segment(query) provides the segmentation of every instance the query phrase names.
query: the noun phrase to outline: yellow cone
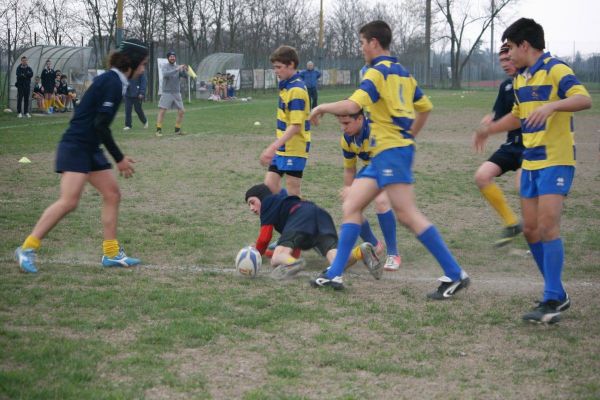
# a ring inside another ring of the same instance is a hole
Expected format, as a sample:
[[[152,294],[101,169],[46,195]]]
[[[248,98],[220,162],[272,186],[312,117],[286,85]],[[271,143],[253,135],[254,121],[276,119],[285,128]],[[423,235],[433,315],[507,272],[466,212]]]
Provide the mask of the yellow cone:
[[[23,157],[17,162],[22,163],[31,163],[31,160],[26,157]]]

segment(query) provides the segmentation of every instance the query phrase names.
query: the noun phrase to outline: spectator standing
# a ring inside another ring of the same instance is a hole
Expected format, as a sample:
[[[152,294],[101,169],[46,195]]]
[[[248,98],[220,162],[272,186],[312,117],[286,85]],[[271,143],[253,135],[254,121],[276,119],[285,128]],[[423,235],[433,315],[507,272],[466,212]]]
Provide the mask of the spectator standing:
[[[45,112],[49,112],[49,108],[52,104],[53,97],[55,89],[56,72],[52,67],[51,61],[48,59],[44,68],[41,73],[41,78],[42,86],[44,90],[45,104]]]
[[[16,69],[16,81],[15,85],[17,89],[17,106],[18,118],[22,118],[24,114],[29,118],[31,117],[29,110],[29,98],[31,82],[31,78],[33,77],[33,71],[28,65],[28,59],[24,55],[21,59],[21,64]],[[21,106],[23,102],[23,109]]]
[[[311,61],[307,61],[307,69],[300,72],[300,76],[305,83],[308,91],[310,103],[310,109],[312,109],[318,105],[318,90],[317,92],[318,84],[318,80],[321,76],[321,72],[314,68],[314,63]]]
[[[181,126],[185,111],[181,95],[180,86],[180,78],[187,76],[187,65],[183,64],[179,66],[176,62],[176,55],[172,50],[166,54],[168,62],[161,67],[163,77],[162,94],[159,103],[159,111],[156,126],[156,136],[162,137],[162,123],[167,109],[173,108],[177,108],[178,112],[175,125],[175,135],[182,135]]]
[[[126,131],[132,129],[132,109],[134,108],[138,117],[144,126],[144,129],[148,128],[148,122],[142,107],[142,103],[145,98],[145,94],[147,85],[147,78],[145,74],[141,74],[138,78],[130,80],[125,95],[125,125],[124,130]]]

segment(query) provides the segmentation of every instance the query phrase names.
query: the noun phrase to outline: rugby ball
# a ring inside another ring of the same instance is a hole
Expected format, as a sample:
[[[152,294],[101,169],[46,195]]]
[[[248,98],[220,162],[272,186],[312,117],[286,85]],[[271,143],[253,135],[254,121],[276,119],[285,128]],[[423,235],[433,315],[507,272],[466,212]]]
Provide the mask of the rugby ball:
[[[244,276],[253,278],[257,275],[260,269],[262,263],[262,259],[261,255],[257,249],[251,246],[246,246],[239,251],[236,257],[235,262],[236,269],[240,274]]]

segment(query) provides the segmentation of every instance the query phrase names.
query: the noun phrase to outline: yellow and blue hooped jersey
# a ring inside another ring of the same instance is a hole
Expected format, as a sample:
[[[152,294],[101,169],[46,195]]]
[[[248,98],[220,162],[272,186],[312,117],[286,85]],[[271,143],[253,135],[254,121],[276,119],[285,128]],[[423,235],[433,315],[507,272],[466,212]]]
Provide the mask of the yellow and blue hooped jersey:
[[[520,70],[518,75],[514,78],[515,102],[512,112],[514,116],[521,119],[523,143],[525,147],[522,168],[530,170],[535,170],[558,165],[575,165],[575,154],[573,112],[555,112],[549,117],[542,126],[536,127],[525,126],[524,122],[533,111],[545,104],[567,98],[578,94],[590,97],[586,89],[578,80],[570,67],[560,60],[551,56],[550,53],[544,53],[532,67]]]
[[[345,169],[356,169],[358,159],[362,159],[363,165],[368,165],[370,162],[370,147],[369,143],[370,131],[367,118],[364,119],[362,130],[358,135],[349,135],[345,133],[341,136],[340,142],[343,156],[343,165]]]
[[[277,138],[280,138],[290,124],[300,125],[301,129],[300,133],[295,135],[277,150],[276,154],[283,156],[308,158],[311,138],[310,125],[308,118],[310,111],[310,105],[309,98],[305,83],[300,77],[298,72],[290,78],[279,83],[279,98],[277,114]]]
[[[372,60],[370,67],[366,71],[359,87],[349,99],[357,103],[367,112],[371,133],[370,138],[371,158],[385,150],[396,147],[404,147],[414,144],[414,139],[411,132],[411,127],[415,117],[415,112],[429,112],[433,107],[430,101],[418,86],[417,82],[395,58],[390,56],[381,56]]]

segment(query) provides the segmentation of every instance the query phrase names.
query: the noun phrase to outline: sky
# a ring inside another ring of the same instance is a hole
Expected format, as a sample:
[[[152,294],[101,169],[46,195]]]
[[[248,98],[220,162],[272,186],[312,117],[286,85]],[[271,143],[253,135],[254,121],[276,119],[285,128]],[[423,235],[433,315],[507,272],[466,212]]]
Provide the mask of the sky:
[[[573,56],[574,50],[586,55],[594,53],[600,53],[600,24],[598,20],[600,15],[600,0],[519,0],[507,11],[503,11],[503,19],[508,25],[496,25],[495,29],[496,33],[495,43],[499,43],[502,32],[513,21],[522,17],[532,18],[544,27],[547,49],[556,56],[569,57]],[[323,0],[325,13],[331,8],[333,3],[344,0]],[[489,40],[490,36],[489,31],[484,34],[485,46],[489,48]],[[402,0],[387,0],[387,2],[400,4]],[[312,0],[317,8],[320,0]],[[472,4],[483,0],[470,0]],[[472,32],[470,36],[475,39],[476,33]]]

